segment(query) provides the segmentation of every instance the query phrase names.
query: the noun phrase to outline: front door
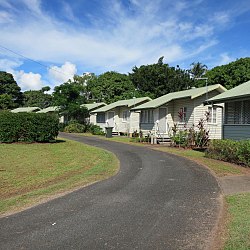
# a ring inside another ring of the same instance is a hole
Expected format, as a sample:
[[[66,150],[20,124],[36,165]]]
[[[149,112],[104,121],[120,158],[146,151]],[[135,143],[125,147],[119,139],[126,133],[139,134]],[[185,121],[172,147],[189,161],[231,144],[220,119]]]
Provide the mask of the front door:
[[[166,119],[167,112],[167,108],[159,108],[159,121],[158,125],[159,133],[167,133],[167,117]]]
[[[113,112],[108,112],[107,126],[110,127],[114,127],[114,118],[115,112],[111,111]]]

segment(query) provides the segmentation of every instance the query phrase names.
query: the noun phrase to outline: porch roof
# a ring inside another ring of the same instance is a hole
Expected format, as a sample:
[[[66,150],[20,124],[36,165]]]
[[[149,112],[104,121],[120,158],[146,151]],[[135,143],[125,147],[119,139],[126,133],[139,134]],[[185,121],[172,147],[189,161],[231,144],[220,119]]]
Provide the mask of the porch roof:
[[[250,81],[248,81],[244,83],[235,87],[235,88],[228,90],[227,91],[216,96],[210,99],[209,99],[207,103],[221,103],[227,101],[229,101],[235,99],[241,99],[247,97],[249,97],[250,99]]]
[[[91,111],[95,109],[100,108],[107,105],[106,103],[102,102],[98,103],[84,104],[80,105],[81,107],[85,107],[89,110],[87,111]]]
[[[136,98],[125,100],[120,100],[116,102],[110,104],[102,107],[98,109],[92,111],[91,113],[95,113],[106,112],[113,109],[117,107],[125,106],[129,108],[133,107],[142,103],[146,101],[148,101],[152,100],[151,98],[147,97],[142,97],[140,98]]]
[[[18,108],[11,110],[11,112],[16,113],[25,112],[29,112],[27,113],[31,112],[35,112],[40,110],[40,108],[38,107],[21,107],[19,108]]]
[[[175,92],[169,93],[160,97],[150,101],[144,104],[138,106],[132,109],[133,110],[152,109],[158,108],[159,107],[173,100],[184,98],[189,98],[193,99],[205,94],[206,94],[207,91],[210,92],[214,90],[218,90],[221,93],[227,90],[220,84],[216,84],[214,85],[210,85],[206,87],[194,88],[193,88],[186,90]]]
[[[50,106],[52,107],[48,107],[37,112],[38,113],[43,113],[54,112],[59,111],[59,106]]]

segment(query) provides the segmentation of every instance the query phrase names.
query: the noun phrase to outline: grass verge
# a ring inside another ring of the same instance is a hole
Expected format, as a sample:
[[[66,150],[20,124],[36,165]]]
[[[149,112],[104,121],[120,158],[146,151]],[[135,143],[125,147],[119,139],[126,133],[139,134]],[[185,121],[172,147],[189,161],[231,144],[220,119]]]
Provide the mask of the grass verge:
[[[52,195],[56,194],[107,178],[113,175],[117,172],[119,165],[117,158],[111,153],[104,150],[88,146],[74,141],[64,140],[66,141],[49,144],[0,144],[0,214],[12,210],[18,210],[23,207],[28,206]]]
[[[202,165],[206,166],[214,172],[219,177],[227,175],[238,175],[245,174],[248,170],[242,167],[230,163],[212,159],[205,157],[205,153],[203,152],[187,149],[168,147],[154,147],[154,149],[173,154],[188,158],[189,159],[194,161]]]
[[[228,230],[227,234],[228,234],[227,240],[225,244],[224,250],[245,250],[250,249],[250,209],[249,211],[250,203],[250,193],[244,193],[246,194],[241,194],[226,196],[226,201],[228,204],[229,221],[228,226]]]

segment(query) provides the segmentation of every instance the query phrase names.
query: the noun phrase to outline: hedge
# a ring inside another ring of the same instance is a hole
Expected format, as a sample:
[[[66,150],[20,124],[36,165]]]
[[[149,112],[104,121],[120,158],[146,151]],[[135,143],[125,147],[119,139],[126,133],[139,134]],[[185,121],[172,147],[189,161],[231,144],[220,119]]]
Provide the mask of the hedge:
[[[206,152],[206,156],[210,158],[221,160],[246,166],[250,167],[250,140],[243,140],[239,141],[229,140],[212,140]]]
[[[8,143],[17,142],[47,142],[55,140],[58,134],[59,128],[59,121],[58,117],[50,114],[36,113],[13,113],[5,111],[1,111],[0,114],[0,142]]]

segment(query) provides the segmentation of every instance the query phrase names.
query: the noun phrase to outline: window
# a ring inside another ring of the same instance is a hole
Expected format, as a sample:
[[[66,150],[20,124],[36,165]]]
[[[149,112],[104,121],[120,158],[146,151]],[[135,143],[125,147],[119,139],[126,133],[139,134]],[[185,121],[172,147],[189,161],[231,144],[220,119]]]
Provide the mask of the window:
[[[208,123],[216,123],[217,122],[216,118],[217,114],[217,108],[215,107],[208,107],[209,116],[208,117]]]
[[[126,110],[127,111],[123,111],[122,121],[125,122],[128,120],[128,111]]]
[[[141,113],[141,123],[154,123],[154,119],[153,110],[142,110]]]
[[[99,123],[105,123],[105,113],[97,113],[97,115],[96,122]]]
[[[187,107],[184,107],[180,108],[180,109],[178,113],[178,117],[179,115],[180,122],[186,122],[187,118]]]
[[[225,124],[250,124],[250,100],[246,100],[244,101],[240,101],[230,102],[225,104]]]

